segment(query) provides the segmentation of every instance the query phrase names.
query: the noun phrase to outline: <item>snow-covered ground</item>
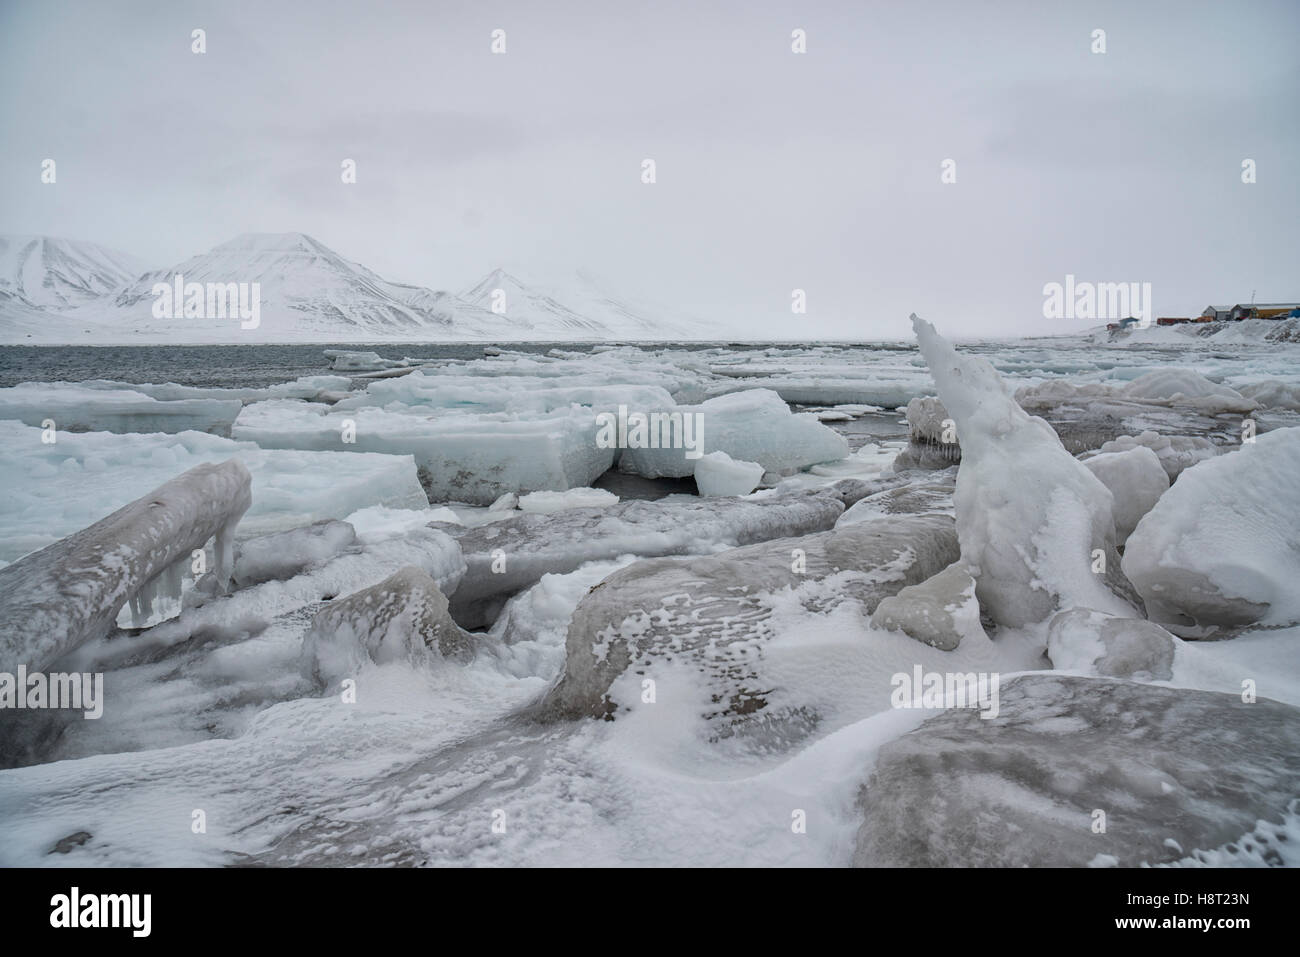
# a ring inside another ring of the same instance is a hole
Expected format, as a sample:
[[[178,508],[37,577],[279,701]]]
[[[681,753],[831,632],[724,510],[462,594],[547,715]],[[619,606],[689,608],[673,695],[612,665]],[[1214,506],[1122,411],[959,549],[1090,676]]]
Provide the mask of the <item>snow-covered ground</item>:
[[[5,613],[0,676],[27,671],[103,674],[103,716],[67,709],[0,709],[0,865],[402,864],[407,865],[1300,865],[1300,609],[1292,587],[1299,578],[1300,344],[1263,338],[1229,347],[1167,329],[1129,342],[1105,336],[957,344],[918,319],[915,343],[694,349],[617,347],[425,362],[361,353],[332,354],[329,374],[258,389],[221,390],[103,381],[0,388],[0,607]],[[323,250],[311,267],[342,270]]]

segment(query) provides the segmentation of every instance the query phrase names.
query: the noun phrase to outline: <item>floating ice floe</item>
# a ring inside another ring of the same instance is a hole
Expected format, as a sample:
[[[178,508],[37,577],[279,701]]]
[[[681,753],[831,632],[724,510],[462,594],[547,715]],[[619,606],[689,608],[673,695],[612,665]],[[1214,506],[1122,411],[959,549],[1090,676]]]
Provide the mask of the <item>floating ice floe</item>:
[[[518,496],[516,504],[521,511],[532,514],[549,514],[572,508],[602,508],[617,504],[619,500],[617,495],[602,489],[581,487],[562,491],[540,491]]]
[[[329,411],[318,404],[275,400],[251,404],[242,410],[232,429],[235,439],[254,441],[262,448],[376,452],[414,456],[419,477],[430,501],[488,505],[504,494],[563,490],[588,485],[613,465],[616,449],[597,446],[595,413],[576,406],[522,417],[506,413],[440,415],[369,407]]]
[[[682,447],[627,447],[622,449],[618,462],[621,471],[635,473],[649,478],[691,476],[701,454],[722,451],[737,460],[758,463],[767,471],[785,475],[812,465],[844,459],[848,454],[848,445],[844,438],[809,414],[793,414],[779,395],[766,389],[754,389],[715,397],[695,406],[685,405],[658,411],[697,423],[694,441],[701,443],[694,449]]]
[[[758,463],[733,460],[727,453],[719,451],[706,454],[695,462],[694,476],[699,493],[704,496],[735,496],[746,495],[754,491],[762,480],[765,471],[764,466]]]
[[[104,431],[119,433],[199,431],[228,436],[232,424],[243,405],[241,399],[185,398],[162,401],[132,387],[96,388],[77,383],[25,383],[0,390],[0,419],[17,420],[31,426],[71,432]]]
[[[238,458],[252,474],[252,503],[237,532],[243,538],[302,526],[325,519],[342,519],[366,505],[427,509],[428,501],[419,483],[415,463],[409,455],[382,455],[373,453],[272,450],[196,432],[168,434],[56,433],[54,443],[42,442],[42,429],[0,420],[0,478],[7,493],[0,498],[0,561],[11,561],[80,530],[196,465]]]
[[[1260,435],[1234,451],[1188,468],[1139,523],[1127,542],[1122,569],[1145,600],[1149,618],[1170,625],[1232,626],[1255,622],[1278,625],[1300,621],[1300,467],[1300,428],[1284,428]]]

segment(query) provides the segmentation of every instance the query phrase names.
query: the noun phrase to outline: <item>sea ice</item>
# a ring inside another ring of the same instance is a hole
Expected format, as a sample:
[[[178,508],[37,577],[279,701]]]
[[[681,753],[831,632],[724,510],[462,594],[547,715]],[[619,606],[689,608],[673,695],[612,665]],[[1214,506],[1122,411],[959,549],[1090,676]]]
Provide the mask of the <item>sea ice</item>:
[[[1300,710],[1266,699],[1243,705],[1240,696],[1162,687],[1132,682],[1053,675],[1027,675],[1001,685],[999,716],[987,721],[971,709],[951,708],[880,749],[874,771],[859,798],[861,821],[852,863],[870,867],[1081,867],[1105,853],[1125,867],[1176,862],[1195,849],[1216,848],[1253,830],[1260,820],[1278,821],[1300,789]]]
[[[568,630],[565,673],[538,708],[541,715],[614,717],[631,703],[611,695],[611,686],[629,667],[644,675],[673,660],[706,672],[707,695],[694,703],[706,720],[717,721],[716,734],[760,710],[763,723],[817,722],[763,673],[764,644],[775,635],[770,624],[778,593],[791,590],[807,611],[824,610],[851,599],[868,615],[882,599],[932,576],[957,558],[958,549],[952,520],[941,515],[867,521],[799,538],[784,538],[730,550],[717,555],[687,559],[663,558],[641,560],[609,576],[580,602]]]
[[[54,382],[50,383],[25,383],[0,390],[0,419],[17,420],[31,426],[71,432],[105,431],[117,433],[177,432],[192,430],[228,436],[232,424],[242,407],[240,399],[193,398],[161,400],[130,387],[108,389],[88,387],[76,383]]]
[[[935,380],[941,401],[954,420],[962,451],[954,499],[962,557],[976,580],[980,604],[1000,624],[1015,627],[1045,621],[1057,608],[1083,604],[1123,614],[1134,613],[1092,571],[1097,550],[1111,565],[1114,551],[1113,498],[1104,485],[1081,463],[1066,452],[1052,427],[1040,418],[1029,416],[1008,394],[996,370],[983,358],[960,355],[925,321],[912,316],[920,347]]]
[[[763,464],[733,460],[727,453],[719,451],[706,454],[695,462],[694,476],[699,493],[704,496],[742,496],[753,492],[761,482],[765,471]]]
[[[460,630],[447,612],[448,601],[425,569],[407,565],[377,584],[327,604],[315,615],[304,641],[302,652],[303,667],[317,680],[327,684],[354,675],[367,663],[381,664],[399,660],[424,660],[431,651],[438,657],[466,659],[471,652],[473,637]]]
[[[1169,488],[1169,478],[1156,453],[1146,446],[1137,446],[1125,451],[1107,452],[1084,458],[1083,463],[1110,491],[1114,499],[1113,511],[1117,545],[1123,545],[1140,520]]]
[[[715,397],[695,406],[685,405],[658,411],[681,415],[684,421],[698,422],[703,429],[692,439],[703,444],[693,450],[685,448],[624,448],[619,458],[619,469],[648,477],[684,477],[692,475],[700,453],[723,451],[734,459],[760,464],[765,470],[786,474],[820,463],[844,459],[849,451],[845,439],[809,414],[794,414],[777,393],[765,389],[754,389]]]
[[[233,531],[251,501],[251,475],[239,461],[233,460],[221,464],[197,466],[87,528],[0,569],[0,619],[6,623],[0,638],[0,669],[12,673],[20,663],[37,672],[75,647],[109,633],[122,607],[177,562],[190,564],[192,552],[216,536],[216,577],[224,584],[231,574]]]
[[[1185,471],[1138,524],[1126,545],[1122,569],[1146,602],[1149,618],[1172,625],[1227,626],[1256,622],[1277,625],[1300,621],[1300,482],[1300,428],[1285,428],[1259,435],[1233,452],[1204,461]]]
[[[831,488],[747,498],[722,498],[710,500],[628,501],[601,508],[576,508],[545,515],[523,513],[479,527],[437,526],[460,541],[467,566],[466,576],[451,597],[452,614],[463,627],[472,628],[492,623],[506,599],[537,582],[544,574],[569,572],[588,562],[613,560],[628,553],[645,557],[704,552],[830,528],[844,511],[846,500],[854,501],[871,489],[864,483],[845,481]]]

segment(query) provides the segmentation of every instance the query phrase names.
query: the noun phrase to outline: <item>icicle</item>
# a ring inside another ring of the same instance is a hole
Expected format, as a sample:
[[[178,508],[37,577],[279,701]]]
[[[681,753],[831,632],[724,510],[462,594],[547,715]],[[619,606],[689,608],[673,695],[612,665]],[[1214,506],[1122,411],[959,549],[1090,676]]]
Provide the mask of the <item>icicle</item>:
[[[215,537],[214,556],[216,564],[214,571],[217,580],[222,590],[228,591],[233,568],[233,535],[241,515],[222,525]]]

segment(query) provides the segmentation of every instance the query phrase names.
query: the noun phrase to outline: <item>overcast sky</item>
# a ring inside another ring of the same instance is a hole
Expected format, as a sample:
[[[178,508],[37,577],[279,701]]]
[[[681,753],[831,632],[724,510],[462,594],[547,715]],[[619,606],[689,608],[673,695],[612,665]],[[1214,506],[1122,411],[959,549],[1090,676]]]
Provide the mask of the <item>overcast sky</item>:
[[[346,2],[0,2],[0,231],[86,238],[168,267],[245,231],[303,231],[390,279],[461,291],[499,263],[544,281],[583,268],[631,296],[651,298],[760,336],[902,337],[913,309],[954,335],[1057,333],[1097,323],[1043,318],[1043,284],[1055,281],[1151,282],[1156,315],[1195,315],[1208,303],[1300,297],[1300,55],[1300,3],[816,2]],[[807,290],[808,315],[790,315],[792,289]],[[40,183],[40,162],[57,160],[57,185]],[[357,184],[341,183],[342,159],[357,160]],[[207,53],[191,53],[192,29],[206,30]],[[791,52],[793,29],[806,30],[807,54]],[[641,183],[641,162],[655,160],[657,183]],[[505,30],[506,54],[491,53],[492,30]],[[1241,183],[1245,158],[1256,160],[1257,183]],[[956,161],[956,183],[940,182],[944,159]],[[1091,53],[1093,30],[1105,29],[1106,53]]]

